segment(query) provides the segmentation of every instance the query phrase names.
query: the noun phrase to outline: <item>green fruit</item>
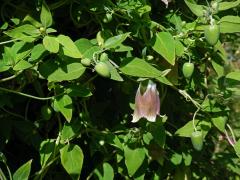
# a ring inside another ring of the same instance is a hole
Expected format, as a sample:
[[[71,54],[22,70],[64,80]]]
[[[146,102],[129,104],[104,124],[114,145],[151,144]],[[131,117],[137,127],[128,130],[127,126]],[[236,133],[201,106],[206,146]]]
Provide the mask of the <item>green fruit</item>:
[[[108,61],[108,54],[104,52],[105,53],[102,53],[100,57],[100,61],[105,62],[103,61]]]
[[[44,120],[49,120],[51,118],[52,114],[52,110],[49,106],[45,105],[41,107],[41,114]]]
[[[185,78],[190,78],[192,76],[194,69],[194,64],[189,62],[187,62],[183,64],[182,71]]]
[[[202,150],[203,146],[203,135],[201,131],[194,131],[191,135],[191,141],[193,146],[195,150],[200,151]]]
[[[215,45],[218,41],[220,33],[220,29],[219,25],[215,24],[214,25],[210,25],[205,28],[204,35],[207,41],[210,45]]]
[[[95,65],[95,70],[100,76],[108,78],[110,77],[110,72],[109,68],[105,62],[100,62]]]
[[[91,59],[87,58],[85,58],[81,60],[81,63],[85,66],[90,66],[91,64]]]
[[[112,19],[112,15],[108,13],[107,13],[103,19],[104,24],[105,23],[109,23]]]

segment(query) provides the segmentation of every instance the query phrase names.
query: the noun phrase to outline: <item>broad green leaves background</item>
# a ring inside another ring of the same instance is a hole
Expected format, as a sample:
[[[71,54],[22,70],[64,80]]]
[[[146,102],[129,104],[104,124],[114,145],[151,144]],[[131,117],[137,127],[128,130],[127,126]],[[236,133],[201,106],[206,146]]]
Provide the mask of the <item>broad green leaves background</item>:
[[[239,155],[240,151],[239,139],[240,91],[239,55],[240,35],[239,0],[223,1],[188,0],[180,1],[143,0],[54,1],[30,0],[15,1],[2,1],[0,21],[0,170],[0,179],[99,179],[104,180],[115,179],[237,179],[240,175]],[[156,84],[160,99],[160,113],[155,122],[151,123],[143,118],[137,123],[131,123],[135,100],[135,95],[140,83],[144,85],[149,79]],[[204,35],[204,29],[214,22],[221,28],[217,44],[211,46]],[[203,135],[203,147],[201,151],[196,151],[191,142],[191,136],[194,131],[201,131]],[[193,63],[194,71],[191,77],[185,78],[182,71],[182,65],[187,62]],[[99,62],[105,64],[107,77],[102,77],[95,67]]]

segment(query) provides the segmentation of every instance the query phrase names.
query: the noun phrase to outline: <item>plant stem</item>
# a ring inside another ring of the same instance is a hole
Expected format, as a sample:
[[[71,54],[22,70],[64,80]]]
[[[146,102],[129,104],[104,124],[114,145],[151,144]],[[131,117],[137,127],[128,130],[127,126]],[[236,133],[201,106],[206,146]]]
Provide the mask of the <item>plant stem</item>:
[[[231,133],[231,135],[233,139],[233,143],[235,144],[236,143],[236,139],[233,131],[230,125],[228,123],[227,126]]]
[[[195,125],[195,119],[196,115],[200,109],[199,107],[195,112],[193,116],[193,121],[192,119],[194,131],[197,131],[197,129]]]
[[[27,94],[13,90],[8,89],[1,87],[0,86],[0,90],[3,91],[16,94],[27,97],[34,99],[45,101],[45,100],[49,100],[55,97],[55,96],[47,97],[39,97]],[[60,94],[58,95],[57,96],[62,95]]]
[[[8,81],[15,78],[16,77],[23,72],[21,71],[20,71],[15,74],[11,76],[6,78],[0,79],[0,83],[3,82]]]

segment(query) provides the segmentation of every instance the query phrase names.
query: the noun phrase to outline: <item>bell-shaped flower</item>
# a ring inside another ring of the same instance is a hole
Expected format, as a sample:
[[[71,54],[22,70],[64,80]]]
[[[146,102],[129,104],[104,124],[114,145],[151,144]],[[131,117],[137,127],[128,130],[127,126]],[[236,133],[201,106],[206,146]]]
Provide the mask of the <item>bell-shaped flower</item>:
[[[155,122],[156,120],[156,116],[159,115],[160,115],[160,103],[159,94],[156,88],[156,84],[149,80],[147,87],[144,93],[142,95],[141,90],[141,84],[140,84],[136,93],[135,100],[135,105],[132,122],[134,123],[139,121],[139,119],[144,118],[151,122]]]

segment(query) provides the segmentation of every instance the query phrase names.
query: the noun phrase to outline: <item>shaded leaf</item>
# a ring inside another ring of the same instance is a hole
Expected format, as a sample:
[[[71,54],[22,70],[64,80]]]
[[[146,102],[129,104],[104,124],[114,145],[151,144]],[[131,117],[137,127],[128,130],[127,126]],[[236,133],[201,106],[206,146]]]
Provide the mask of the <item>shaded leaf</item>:
[[[56,99],[54,101],[54,107],[56,107],[62,114],[66,119],[69,123],[71,121],[72,117],[72,110],[73,106],[72,105],[72,101],[71,97],[67,95],[62,95],[64,96],[56,97]]]

